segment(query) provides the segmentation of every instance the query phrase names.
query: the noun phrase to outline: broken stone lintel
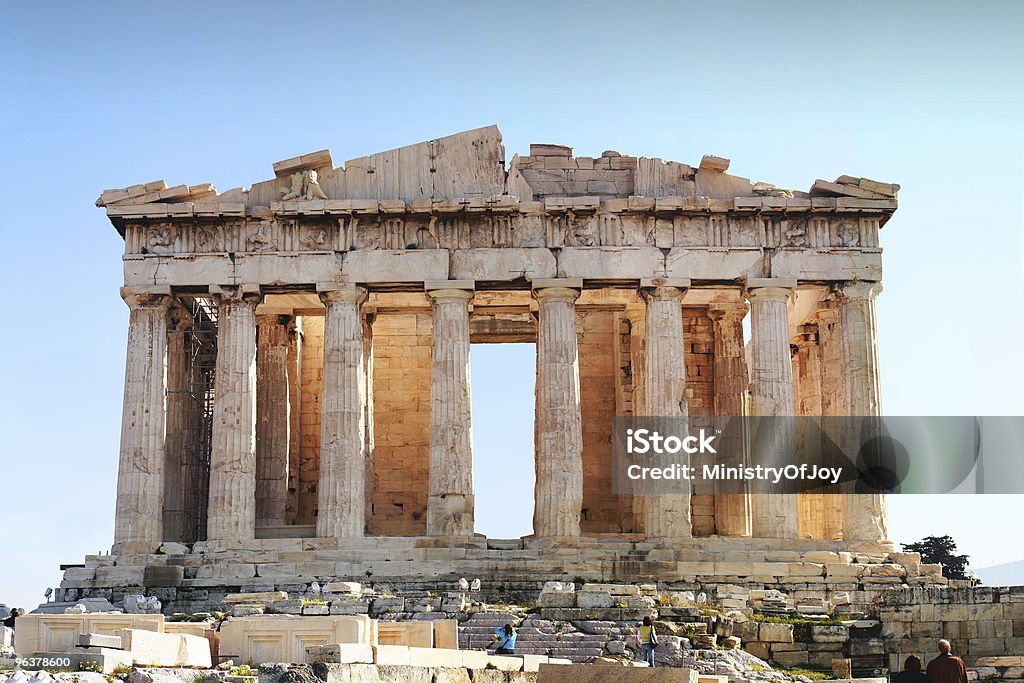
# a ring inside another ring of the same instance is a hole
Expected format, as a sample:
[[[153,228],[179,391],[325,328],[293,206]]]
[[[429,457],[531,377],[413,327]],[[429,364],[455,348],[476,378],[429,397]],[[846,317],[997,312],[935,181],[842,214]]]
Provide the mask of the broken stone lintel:
[[[326,167],[333,167],[330,151],[325,149],[276,162],[273,165],[273,169],[276,176],[279,177],[298,171],[310,169],[318,169]]]
[[[730,164],[730,160],[726,158],[712,155],[704,155],[699,165],[699,169],[705,171],[724,172],[728,170]]]

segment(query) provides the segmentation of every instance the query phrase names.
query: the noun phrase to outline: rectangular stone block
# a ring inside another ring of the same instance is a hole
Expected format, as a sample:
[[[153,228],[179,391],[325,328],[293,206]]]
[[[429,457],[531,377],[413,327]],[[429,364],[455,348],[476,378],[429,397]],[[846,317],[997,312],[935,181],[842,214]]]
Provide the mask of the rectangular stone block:
[[[761,273],[762,254],[760,249],[720,249],[712,250],[675,247],[670,250],[665,267],[666,276],[671,278],[716,279],[742,278],[747,276],[758,277]]]
[[[838,625],[816,625],[812,627],[812,640],[817,643],[844,643],[849,637],[849,631],[846,626]]]
[[[120,634],[124,650],[130,652],[133,662],[137,665],[171,667],[178,666],[182,645],[181,636],[177,634],[169,634],[133,629],[123,629]],[[209,653],[207,649],[207,656],[209,660]]]
[[[482,669],[486,667],[488,660],[488,653],[484,650],[461,650],[460,653],[461,666],[470,669]]]
[[[594,608],[612,608],[615,604],[615,599],[610,593],[601,591],[593,591],[581,590],[576,593],[576,606],[583,609]]]
[[[245,604],[266,604],[288,599],[288,593],[281,591],[268,591],[270,592],[246,593],[236,593],[226,595],[223,599],[224,605]]]
[[[373,649],[374,663],[378,665],[410,665],[411,661],[411,655],[409,647],[402,645],[373,645]]]
[[[274,615],[236,618],[230,619],[223,623],[220,633],[220,656],[257,663],[280,662],[305,662],[305,650],[308,646],[341,643],[354,643],[371,644],[371,622],[369,617],[361,615],[341,616],[313,616]]]
[[[462,249],[452,252],[451,263],[451,279],[506,281],[524,277],[530,280],[552,278],[556,277],[557,267],[555,258],[548,248],[505,248],[497,249],[481,248],[479,249]]]
[[[761,642],[778,643],[794,643],[794,629],[792,624],[769,623],[765,622],[760,624],[758,638]]]
[[[344,256],[342,274],[351,282],[359,284],[366,283],[419,282],[429,280],[449,280],[449,251],[440,249],[427,249],[425,250],[375,250],[347,252]]]
[[[240,254],[234,258],[234,274],[240,283],[252,283],[256,285],[271,285],[275,283],[325,283],[337,281],[342,262],[341,256],[337,254]]]
[[[164,619],[162,615],[116,614],[88,614],[27,614],[19,617],[15,648],[17,653],[24,656],[39,652],[61,652],[71,650],[77,646],[79,638],[83,633],[92,633],[105,635],[117,635],[121,629],[143,629],[162,633],[164,629]]]
[[[462,666],[462,661],[461,654],[456,650],[443,649],[428,647],[409,647],[410,664],[414,666],[433,667],[443,667],[450,668]]]
[[[438,648],[458,650],[458,621],[450,619],[436,620],[430,622],[433,626],[433,647]]]
[[[311,646],[306,648],[306,663],[322,662],[348,664],[357,663],[373,664],[374,659],[372,646],[367,644],[337,643],[318,646]]]
[[[184,567],[180,565],[168,565],[162,566],[152,565],[144,567],[143,580],[143,585],[147,587],[176,587],[181,585],[184,579]]]
[[[538,606],[543,607],[572,607],[576,606],[575,592],[550,592],[541,594],[538,600]]]
[[[772,275],[801,279],[860,279],[868,281],[877,281],[882,279],[881,253],[866,253],[857,251],[826,253],[821,253],[808,250],[779,250],[771,256]]]
[[[654,247],[566,247],[561,250],[558,257],[558,278],[621,279],[640,279],[665,277],[665,260],[661,251]]]
[[[377,644],[384,645],[399,645],[411,647],[430,648],[434,647],[432,622],[426,621],[388,622],[378,621],[376,624]]]
[[[115,635],[86,633],[79,636],[78,643],[79,647],[99,647],[115,649],[122,649],[122,642],[120,637]]]

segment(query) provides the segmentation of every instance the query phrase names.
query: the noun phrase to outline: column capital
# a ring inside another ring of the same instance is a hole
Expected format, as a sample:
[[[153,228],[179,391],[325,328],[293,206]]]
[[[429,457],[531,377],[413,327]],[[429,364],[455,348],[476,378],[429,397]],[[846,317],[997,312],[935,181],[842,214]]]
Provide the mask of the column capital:
[[[218,304],[251,306],[254,309],[262,300],[262,295],[258,285],[245,284],[241,285],[212,285],[208,288],[210,294]]]
[[[120,292],[121,296],[130,309],[143,308],[156,308],[169,307],[172,301],[170,286],[158,286],[147,287],[121,287]]]
[[[746,281],[744,291],[744,296],[752,302],[755,298],[787,300],[797,285],[796,279],[788,278],[751,278]]]
[[[840,300],[845,299],[866,299],[873,300],[882,292],[882,282],[873,281],[852,281],[837,285],[833,288]]]
[[[427,296],[433,303],[444,301],[469,301],[474,297],[475,293],[474,289],[470,288],[449,287],[441,287],[437,288],[429,288],[425,291]],[[454,286],[459,281],[451,281]]]
[[[708,305],[707,310],[708,315],[713,321],[718,322],[725,321],[740,322],[745,317],[749,310],[749,305],[744,301],[739,301],[734,303],[712,303]]]
[[[581,278],[559,278],[557,279],[538,279],[531,282],[533,297],[539,301],[555,301],[562,300],[572,303],[579,297],[583,284]]]
[[[353,285],[346,285],[324,286],[318,284],[317,289],[318,295],[321,301],[326,305],[333,303],[352,303],[360,306],[367,298],[368,294],[366,288]]]
[[[680,299],[690,286],[690,280],[685,278],[675,279],[660,278],[658,279],[647,279],[641,280],[640,291],[641,296],[647,301],[654,300],[663,300]]]

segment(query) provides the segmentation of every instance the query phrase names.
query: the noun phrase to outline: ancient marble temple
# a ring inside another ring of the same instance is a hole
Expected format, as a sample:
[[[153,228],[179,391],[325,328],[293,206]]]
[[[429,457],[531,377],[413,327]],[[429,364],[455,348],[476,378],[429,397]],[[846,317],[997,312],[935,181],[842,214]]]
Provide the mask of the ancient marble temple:
[[[102,192],[99,202],[125,243],[123,296],[130,314],[113,554],[65,585],[99,586],[104,568],[140,572],[173,549],[186,557],[181,580],[264,585],[310,577],[457,572],[463,567],[543,577],[632,575],[678,579],[723,573],[703,565],[719,559],[727,576],[776,576],[771,553],[889,548],[884,497],[722,494],[699,488],[677,495],[627,495],[611,491],[611,424],[616,415],[875,415],[880,412],[874,310],[881,279],[880,229],[896,210],[897,185],[844,175],[799,192],[729,174],[730,160],[707,155],[695,165],[606,151],[597,157],[574,156],[570,147],[540,143],[507,161],[498,128],[486,127],[334,165],[327,150],[273,163],[274,179],[218,193],[211,184],[168,186],[162,181]],[[532,536],[509,540],[487,539],[474,530],[474,449],[471,435],[470,344],[532,341],[536,346],[535,490]]]

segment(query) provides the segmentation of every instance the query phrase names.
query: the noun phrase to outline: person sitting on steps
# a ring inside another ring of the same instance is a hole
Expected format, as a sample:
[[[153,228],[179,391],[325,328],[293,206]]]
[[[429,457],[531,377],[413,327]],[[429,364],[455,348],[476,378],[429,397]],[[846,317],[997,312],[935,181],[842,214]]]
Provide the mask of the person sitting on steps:
[[[498,628],[495,633],[498,637],[498,646],[494,654],[503,655],[513,655],[517,636],[515,629],[508,622],[502,627]]]

